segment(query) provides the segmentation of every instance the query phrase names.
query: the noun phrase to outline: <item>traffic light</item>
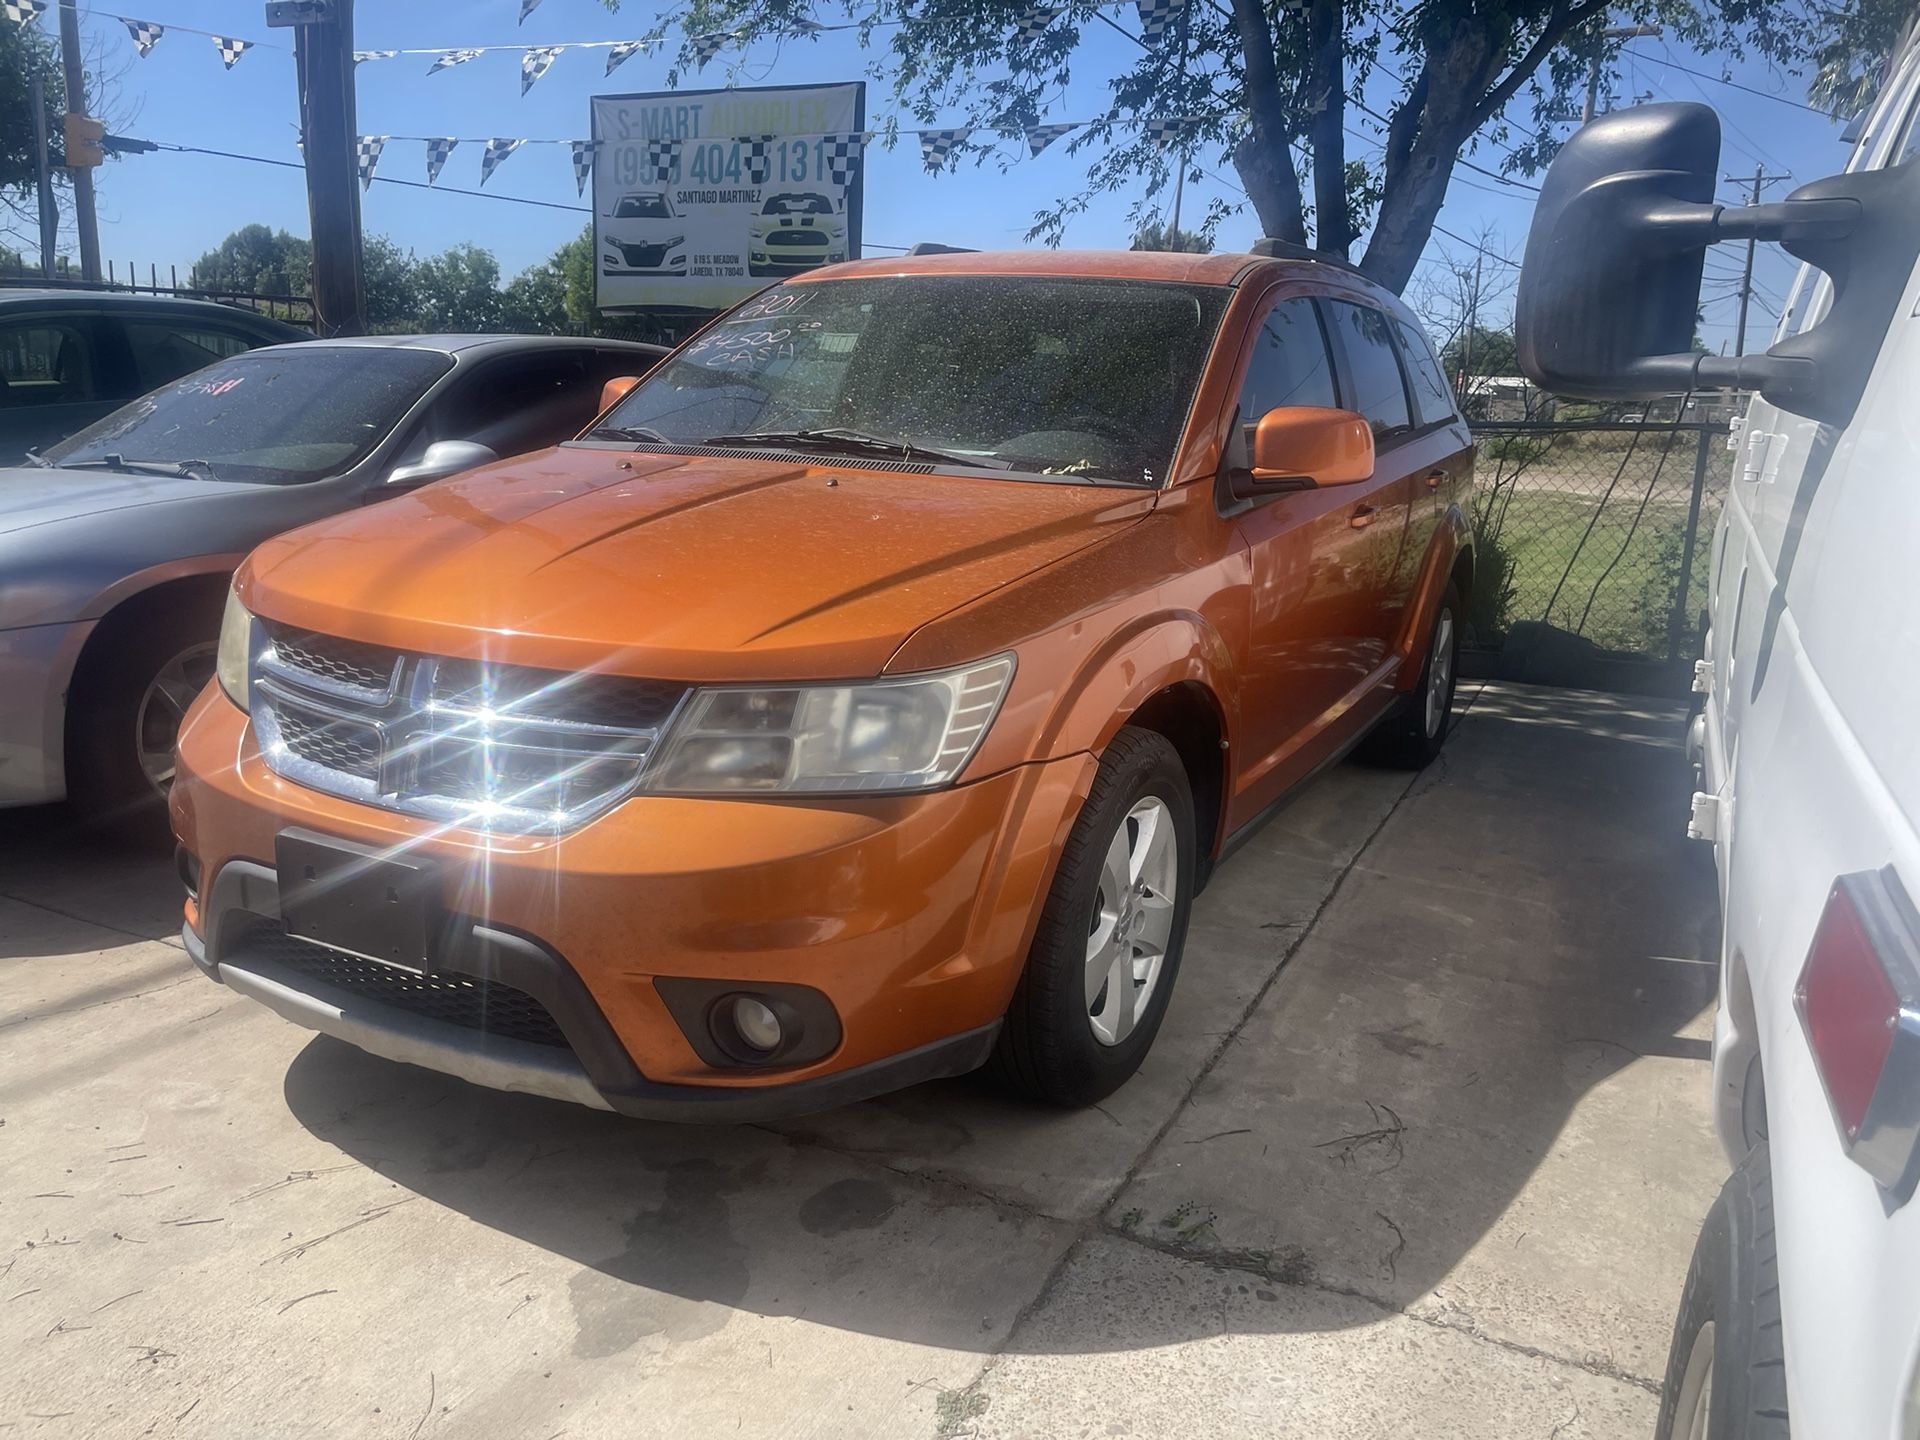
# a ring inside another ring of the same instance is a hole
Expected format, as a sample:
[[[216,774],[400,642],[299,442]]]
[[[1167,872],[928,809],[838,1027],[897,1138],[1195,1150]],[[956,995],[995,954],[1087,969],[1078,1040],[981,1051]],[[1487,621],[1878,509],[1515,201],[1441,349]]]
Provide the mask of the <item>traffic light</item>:
[[[96,167],[102,163],[104,156],[102,144],[104,125],[102,121],[79,113],[69,112],[65,115],[65,163],[68,168]]]

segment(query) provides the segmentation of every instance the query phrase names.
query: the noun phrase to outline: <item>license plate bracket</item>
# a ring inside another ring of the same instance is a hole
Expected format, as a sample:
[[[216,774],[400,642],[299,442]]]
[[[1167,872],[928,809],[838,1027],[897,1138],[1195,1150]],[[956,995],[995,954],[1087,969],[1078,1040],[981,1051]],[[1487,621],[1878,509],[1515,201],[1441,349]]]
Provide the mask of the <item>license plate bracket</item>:
[[[292,828],[276,835],[275,854],[282,921],[291,936],[421,974],[431,974],[445,921],[439,869],[432,861],[402,857]]]

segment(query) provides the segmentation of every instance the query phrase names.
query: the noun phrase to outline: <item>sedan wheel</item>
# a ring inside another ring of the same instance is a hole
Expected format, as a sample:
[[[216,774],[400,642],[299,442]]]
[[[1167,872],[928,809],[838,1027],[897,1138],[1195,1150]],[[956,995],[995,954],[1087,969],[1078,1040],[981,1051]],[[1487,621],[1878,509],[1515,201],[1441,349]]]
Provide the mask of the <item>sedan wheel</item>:
[[[139,701],[135,718],[134,735],[140,769],[156,793],[164,797],[171,786],[175,771],[174,750],[184,713],[214,674],[218,649],[215,643],[198,643],[176,654],[163,665],[148,684]]]

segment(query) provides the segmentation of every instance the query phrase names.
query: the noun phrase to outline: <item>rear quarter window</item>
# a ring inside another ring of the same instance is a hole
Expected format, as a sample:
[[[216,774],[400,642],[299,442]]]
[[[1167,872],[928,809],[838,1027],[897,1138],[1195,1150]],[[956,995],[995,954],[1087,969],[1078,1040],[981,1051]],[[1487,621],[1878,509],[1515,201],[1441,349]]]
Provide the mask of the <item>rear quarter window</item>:
[[[1452,394],[1429,340],[1423,332],[1395,317],[1392,323],[1399,338],[1417,414],[1417,423],[1424,427],[1455,419],[1456,409]]]
[[[1348,361],[1349,407],[1367,418],[1378,439],[1404,434],[1413,428],[1412,411],[1387,316],[1377,308],[1334,299],[1325,303],[1329,326]]]

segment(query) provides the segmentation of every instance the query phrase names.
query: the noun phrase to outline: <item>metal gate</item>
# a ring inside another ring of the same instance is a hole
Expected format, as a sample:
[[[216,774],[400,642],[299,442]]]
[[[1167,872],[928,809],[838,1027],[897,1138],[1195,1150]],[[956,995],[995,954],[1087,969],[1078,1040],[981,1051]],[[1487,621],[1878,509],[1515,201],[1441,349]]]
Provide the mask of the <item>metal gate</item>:
[[[1693,660],[1700,654],[1708,550],[1732,468],[1725,421],[1690,420],[1627,422],[1479,422],[1474,512],[1479,544],[1463,671],[1483,677],[1655,694],[1685,694]]]

